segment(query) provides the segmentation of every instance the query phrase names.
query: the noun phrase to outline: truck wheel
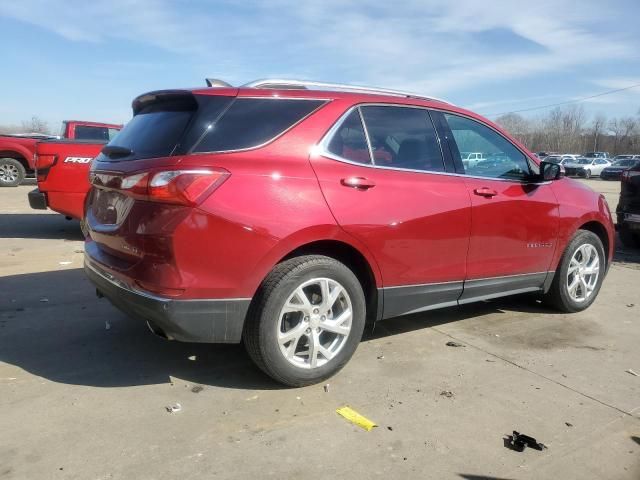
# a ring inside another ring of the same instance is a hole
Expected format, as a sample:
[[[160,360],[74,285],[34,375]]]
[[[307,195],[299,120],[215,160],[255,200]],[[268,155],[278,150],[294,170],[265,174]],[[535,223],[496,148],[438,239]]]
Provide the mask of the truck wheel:
[[[7,187],[14,187],[20,185],[24,179],[26,174],[25,168],[19,161],[12,158],[2,158],[0,161],[0,186]]]
[[[626,226],[622,224],[619,229],[619,235],[622,243],[625,247],[632,248],[640,248],[640,234],[636,233],[632,231]]]
[[[566,248],[555,273],[551,288],[544,298],[547,303],[561,311],[569,313],[581,311],[587,308],[595,301],[602,283],[606,269],[606,257],[602,243],[598,236],[592,232],[584,230],[578,230]]]
[[[247,352],[258,367],[278,382],[289,386],[298,387],[319,382],[338,372],[353,355],[361,339],[365,323],[366,311],[365,297],[360,282],[349,268],[332,258],[316,255],[292,258],[277,265],[267,277],[251,305],[243,333],[243,339]]]

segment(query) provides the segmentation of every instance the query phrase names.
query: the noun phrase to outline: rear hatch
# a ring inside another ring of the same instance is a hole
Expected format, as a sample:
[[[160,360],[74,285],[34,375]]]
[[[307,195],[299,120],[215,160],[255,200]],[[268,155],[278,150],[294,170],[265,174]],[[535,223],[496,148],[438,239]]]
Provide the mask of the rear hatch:
[[[191,202],[187,199],[167,190],[155,192],[167,198],[149,199],[151,177],[158,173],[165,173],[165,187],[174,180],[180,180],[183,184],[194,178],[173,179],[171,172],[177,172],[185,154],[207,133],[209,127],[231,103],[237,92],[233,89],[220,89],[221,95],[195,95],[188,91],[166,91],[154,92],[140,96],[133,103],[134,116],[118,135],[105,147],[92,164],[90,175],[92,187],[87,199],[86,219],[96,256],[108,255],[104,262],[120,269],[129,268],[145,255],[158,256],[159,261],[167,257],[166,247],[174,223],[184,218]],[[219,178],[213,171],[206,179]]]

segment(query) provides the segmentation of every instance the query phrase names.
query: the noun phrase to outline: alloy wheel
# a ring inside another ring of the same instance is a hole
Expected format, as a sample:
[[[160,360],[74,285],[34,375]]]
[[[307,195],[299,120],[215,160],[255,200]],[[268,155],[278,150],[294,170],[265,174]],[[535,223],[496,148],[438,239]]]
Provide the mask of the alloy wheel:
[[[16,181],[19,177],[19,173],[18,168],[14,165],[8,164],[0,165],[0,181],[7,183],[11,183]]]
[[[285,359],[297,367],[311,369],[323,366],[335,357],[344,347],[351,331],[353,313],[352,302],[346,289],[337,281],[327,278],[314,278],[301,284],[291,293],[280,312],[278,324],[277,338],[280,350]]]
[[[597,249],[592,245],[587,243],[578,247],[571,259],[567,273],[566,285],[569,295],[575,302],[580,303],[586,301],[593,293],[597,285],[600,269],[600,259]]]

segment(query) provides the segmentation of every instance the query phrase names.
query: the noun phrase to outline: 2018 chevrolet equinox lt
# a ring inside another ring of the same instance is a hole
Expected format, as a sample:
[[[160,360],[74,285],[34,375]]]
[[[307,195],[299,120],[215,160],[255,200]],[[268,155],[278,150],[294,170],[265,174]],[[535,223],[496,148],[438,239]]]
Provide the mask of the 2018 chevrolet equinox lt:
[[[612,217],[603,196],[564,176],[561,165],[541,162],[497,126],[482,117],[441,100],[389,90],[301,81],[263,80],[236,88],[218,81],[208,88],[154,91],[133,100],[133,118],[93,162],[90,173],[91,188],[84,210],[88,229],[84,268],[100,294],[126,313],[147,322],[152,331],[171,339],[192,342],[244,343],[250,356],[263,371],[284,385],[299,386],[321,381],[341,369],[354,353],[366,324],[392,317],[527,292],[539,292],[547,302],[564,312],[577,312],[594,303],[612,258],[614,239]],[[483,160],[464,166],[460,152],[481,152]]]

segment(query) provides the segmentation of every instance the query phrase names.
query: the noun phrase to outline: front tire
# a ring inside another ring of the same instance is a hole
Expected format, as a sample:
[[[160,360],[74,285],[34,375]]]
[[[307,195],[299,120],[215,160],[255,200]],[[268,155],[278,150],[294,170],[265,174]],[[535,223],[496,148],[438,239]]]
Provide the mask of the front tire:
[[[17,160],[12,158],[0,158],[0,187],[14,187],[20,185],[23,181],[26,175],[25,167]]]
[[[244,328],[243,339],[247,352],[258,367],[278,382],[289,386],[298,387],[319,382],[337,373],[353,355],[361,339],[364,328],[366,315],[366,304],[362,286],[352,271],[343,264],[332,258],[316,255],[309,255],[286,260],[275,267],[265,280],[251,305]]]
[[[589,230],[578,230],[567,246],[564,252],[554,276],[550,290],[545,296],[545,300],[552,306],[563,312],[572,313],[584,310],[594,302],[599,292],[606,270],[606,258],[603,245],[599,237]]]

